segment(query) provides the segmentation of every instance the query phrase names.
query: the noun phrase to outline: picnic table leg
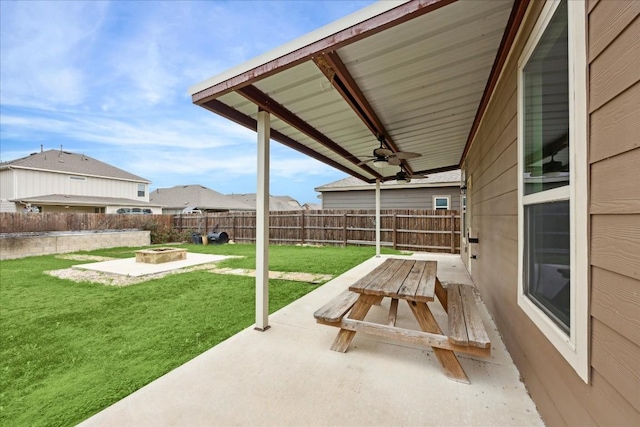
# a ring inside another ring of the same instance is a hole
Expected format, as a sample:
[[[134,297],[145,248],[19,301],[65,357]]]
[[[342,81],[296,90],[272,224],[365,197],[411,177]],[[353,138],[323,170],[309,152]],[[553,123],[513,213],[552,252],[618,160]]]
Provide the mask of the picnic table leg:
[[[470,383],[457,357],[453,351],[432,347],[434,353],[445,371],[446,376],[452,380],[468,384]],[[413,301],[407,301],[414,315],[423,331],[441,335],[442,332],[426,303]]]
[[[437,297],[445,311],[446,312],[448,312],[448,308],[447,293],[446,289],[443,286],[438,278],[436,276],[435,287],[435,292]]]
[[[389,313],[388,318],[388,325],[391,326],[395,326],[396,322],[398,305],[398,299],[396,298],[392,298],[391,300]]]
[[[350,313],[347,317],[350,319],[359,320],[363,320],[371,307],[377,301],[377,297],[361,294],[355,304]],[[331,350],[342,352],[346,352],[356,333],[355,331],[340,329],[340,330],[331,347]]]

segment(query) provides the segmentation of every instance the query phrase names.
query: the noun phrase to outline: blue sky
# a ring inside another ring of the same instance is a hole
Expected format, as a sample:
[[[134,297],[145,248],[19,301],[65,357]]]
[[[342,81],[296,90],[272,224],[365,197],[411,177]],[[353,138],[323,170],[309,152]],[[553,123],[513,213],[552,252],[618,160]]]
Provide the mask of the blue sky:
[[[299,1],[55,1],[1,1],[0,6],[0,161],[9,161],[40,150],[40,146],[85,154],[151,180],[151,189],[198,183],[223,193],[252,193],[256,191],[256,137],[254,133],[192,104],[187,91],[188,87],[366,6],[374,2],[369,0]],[[300,202],[318,203],[314,187],[346,177],[343,173],[274,142],[271,146],[271,195],[291,195]]]

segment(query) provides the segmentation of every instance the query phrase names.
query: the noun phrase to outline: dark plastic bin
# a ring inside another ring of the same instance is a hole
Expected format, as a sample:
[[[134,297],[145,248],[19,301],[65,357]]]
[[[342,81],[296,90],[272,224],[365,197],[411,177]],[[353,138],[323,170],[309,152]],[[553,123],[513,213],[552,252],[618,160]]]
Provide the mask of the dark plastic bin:
[[[225,232],[212,232],[207,235],[209,244],[224,244],[228,242],[229,241],[229,237],[227,233]]]

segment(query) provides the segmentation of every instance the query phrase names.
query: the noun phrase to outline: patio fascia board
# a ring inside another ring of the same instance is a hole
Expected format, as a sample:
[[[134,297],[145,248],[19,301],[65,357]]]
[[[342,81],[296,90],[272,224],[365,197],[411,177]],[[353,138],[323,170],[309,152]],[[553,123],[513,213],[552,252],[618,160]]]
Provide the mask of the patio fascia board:
[[[407,184],[399,184],[385,185],[381,186],[381,190],[388,190],[424,188],[457,187],[461,186],[459,182],[446,182],[424,183],[416,183],[412,182]],[[326,192],[359,191],[374,191],[375,187],[370,184],[364,184],[360,185],[354,185],[338,187],[331,187],[327,188],[319,187],[314,188],[314,191],[323,193]]]
[[[230,70],[204,81],[189,88],[193,103],[200,105],[209,100],[214,99],[238,88],[255,82],[309,60],[323,52],[333,51],[430,12],[452,3],[458,0],[413,0],[405,2],[391,1],[377,3],[293,41]]]

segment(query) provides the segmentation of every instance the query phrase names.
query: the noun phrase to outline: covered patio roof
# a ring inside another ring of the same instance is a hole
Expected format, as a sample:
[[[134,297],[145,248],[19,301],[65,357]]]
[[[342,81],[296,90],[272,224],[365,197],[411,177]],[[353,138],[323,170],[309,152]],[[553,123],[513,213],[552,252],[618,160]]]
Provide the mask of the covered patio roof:
[[[459,168],[488,102],[529,0],[414,0],[379,2],[292,42],[190,88],[194,103],[255,131],[259,109],[270,113],[272,139],[367,182],[392,179],[399,167],[373,168],[371,163],[359,164],[369,158],[380,143],[394,152],[416,152],[422,156],[402,161],[408,173],[431,173]]]

